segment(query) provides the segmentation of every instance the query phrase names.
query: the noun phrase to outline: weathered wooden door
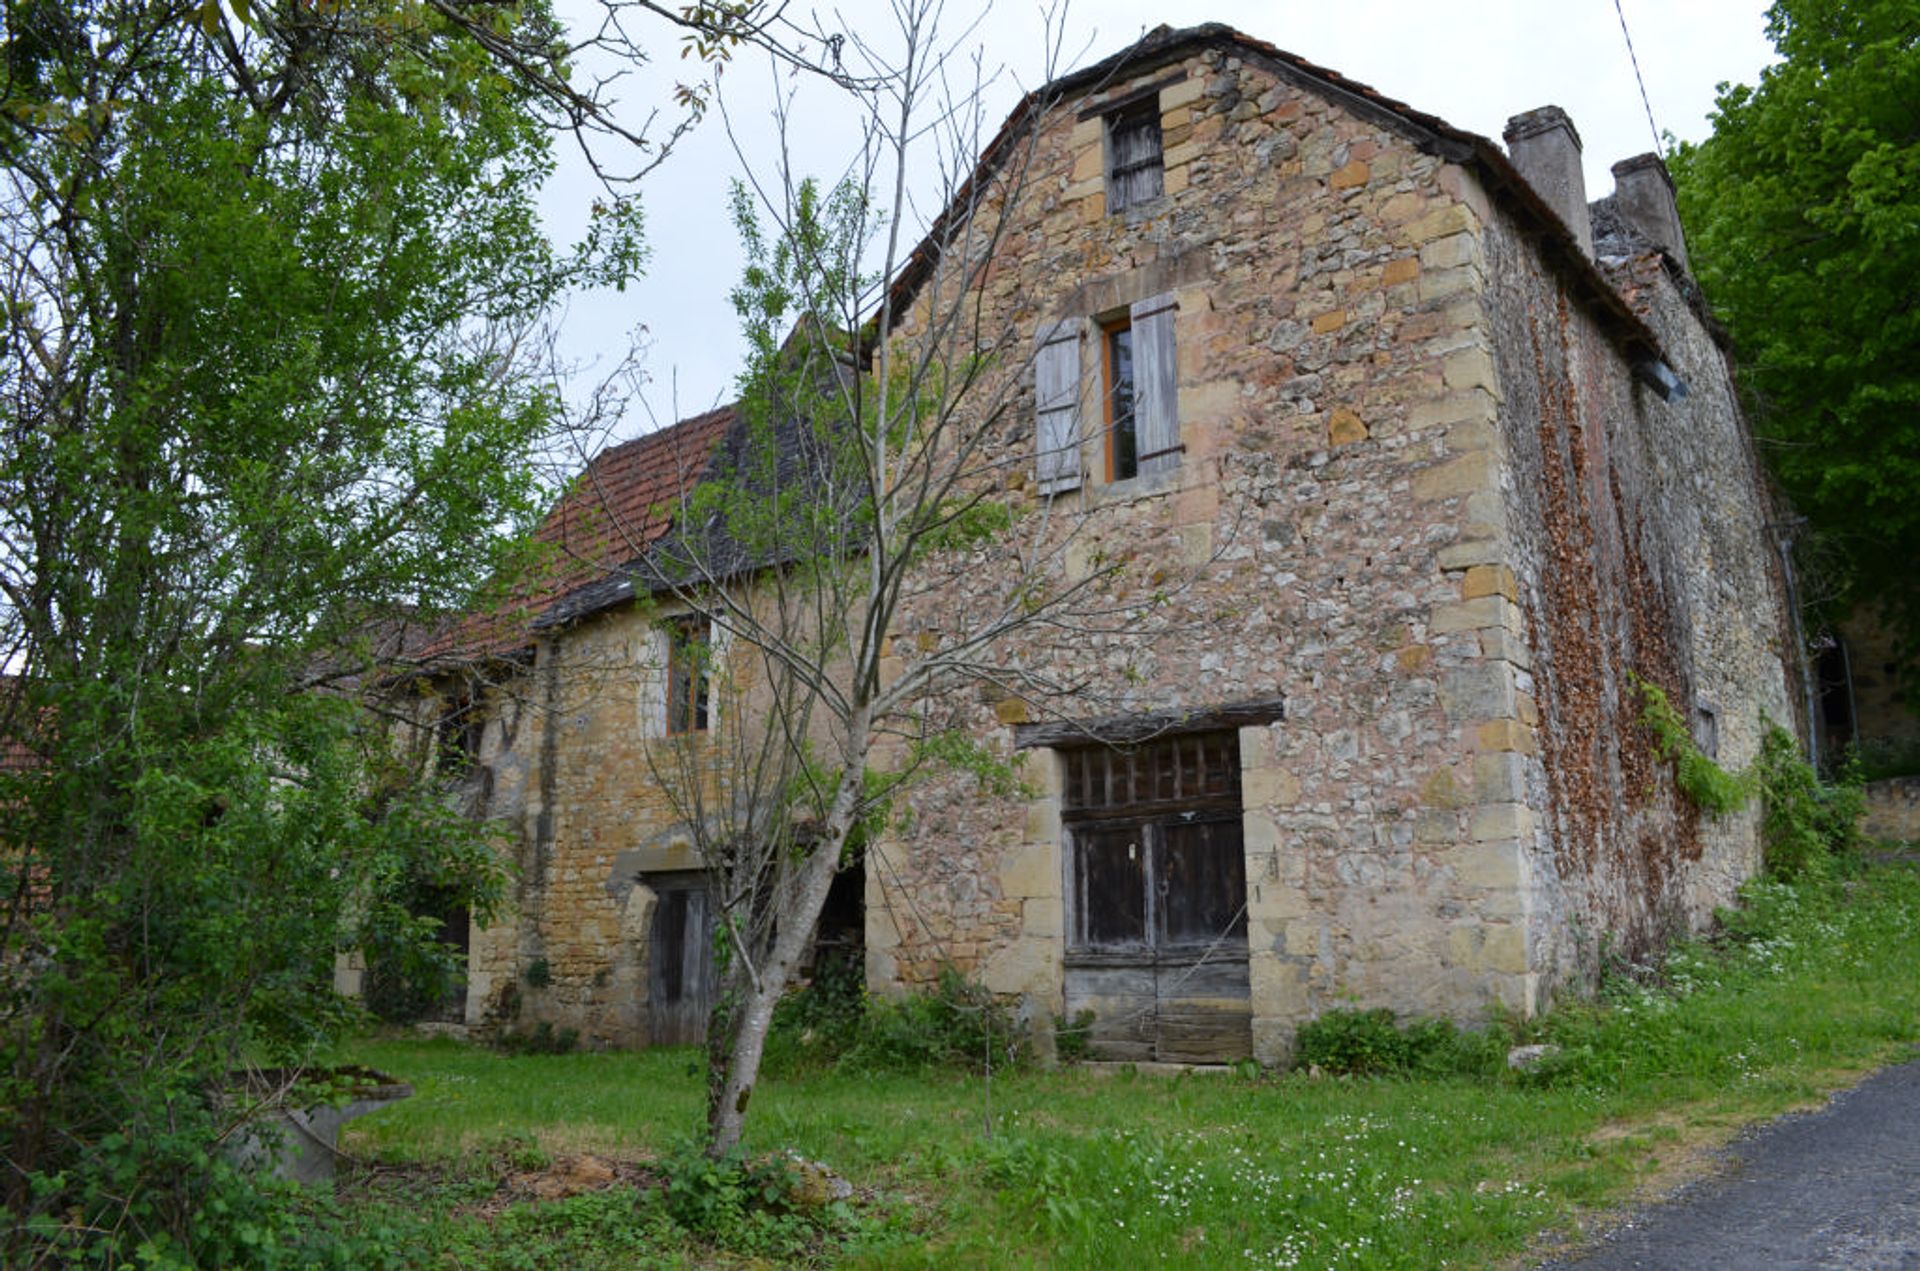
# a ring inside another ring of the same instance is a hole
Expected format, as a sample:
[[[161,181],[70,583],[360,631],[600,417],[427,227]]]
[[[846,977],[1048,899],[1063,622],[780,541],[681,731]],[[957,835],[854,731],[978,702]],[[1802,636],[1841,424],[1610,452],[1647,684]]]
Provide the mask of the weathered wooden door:
[[[1068,823],[1070,933],[1065,958],[1065,995],[1068,1020],[1091,1010],[1090,1050],[1099,1059],[1180,1062],[1230,1062],[1252,1053],[1245,868],[1239,801],[1237,737],[1214,734],[1162,740],[1130,751],[1098,750],[1070,755],[1064,812]]]
[[[702,1043],[717,987],[713,953],[714,916],[704,875],[654,875],[645,880],[658,894],[651,927],[648,984],[652,1043],[656,1045],[685,1045]]]

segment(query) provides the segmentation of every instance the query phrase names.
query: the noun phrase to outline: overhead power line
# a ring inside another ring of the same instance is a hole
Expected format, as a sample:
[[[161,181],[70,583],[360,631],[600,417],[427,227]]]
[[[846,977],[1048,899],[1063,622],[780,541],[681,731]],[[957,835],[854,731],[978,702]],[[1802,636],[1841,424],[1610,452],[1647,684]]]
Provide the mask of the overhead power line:
[[[1664,158],[1664,148],[1661,135],[1654,118],[1646,86],[1636,54],[1621,0],[1614,0],[1616,9],[1649,126],[1654,142],[1654,152]]]

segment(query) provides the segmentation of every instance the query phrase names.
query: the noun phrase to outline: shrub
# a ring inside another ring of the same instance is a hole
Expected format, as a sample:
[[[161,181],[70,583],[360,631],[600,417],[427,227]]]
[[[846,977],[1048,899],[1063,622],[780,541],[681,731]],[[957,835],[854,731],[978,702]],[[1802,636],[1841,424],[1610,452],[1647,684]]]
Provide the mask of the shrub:
[[[1495,1075],[1502,1070],[1508,1039],[1499,1024],[1464,1032],[1445,1019],[1416,1019],[1402,1027],[1391,1010],[1336,1008],[1303,1025],[1296,1036],[1295,1064],[1301,1067],[1311,1066],[1335,1075]]]
[[[1054,1016],[1055,1029],[1054,1038],[1056,1059],[1062,1063],[1074,1063],[1086,1060],[1091,1052],[1091,1030],[1096,1017],[1095,1012],[1089,1009],[1082,1009],[1074,1014],[1070,1021],[1064,1014]]]
[[[1858,825],[1866,807],[1857,766],[1846,763],[1833,784],[1824,783],[1801,755],[1796,740],[1778,725],[1769,725],[1755,769],[1765,805],[1762,829],[1766,870],[1771,877],[1784,880],[1825,876],[1835,860],[1854,856],[1863,841]]]
[[[811,984],[785,998],[777,1008],[766,1048],[766,1066],[779,1073],[819,1063],[853,1071],[916,1071],[943,1067],[972,1068],[991,1060],[995,1067],[1023,1064],[1031,1059],[1027,1030],[994,995],[949,967],[931,989],[894,1000],[867,995],[858,966],[826,964],[817,972]]]
[[[494,1046],[505,1053],[524,1055],[532,1054],[551,1055],[566,1054],[577,1048],[579,1037],[578,1030],[569,1027],[557,1029],[548,1021],[539,1021],[526,1030],[503,1030],[494,1036]]]

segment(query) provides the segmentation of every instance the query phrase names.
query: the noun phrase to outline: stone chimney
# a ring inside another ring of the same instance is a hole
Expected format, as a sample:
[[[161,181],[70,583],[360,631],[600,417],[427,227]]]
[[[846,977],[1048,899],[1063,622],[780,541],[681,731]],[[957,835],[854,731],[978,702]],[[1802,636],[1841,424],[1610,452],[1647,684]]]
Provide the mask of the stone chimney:
[[[1572,233],[1587,258],[1595,254],[1581,161],[1582,144],[1571,120],[1561,107],[1547,105],[1510,118],[1503,133],[1513,164],[1539,197],[1552,209]]]
[[[1687,269],[1688,260],[1671,177],[1665,165],[1657,154],[1649,152],[1615,163],[1611,168],[1615,183],[1615,203],[1617,210],[1633,229],[1665,251]]]

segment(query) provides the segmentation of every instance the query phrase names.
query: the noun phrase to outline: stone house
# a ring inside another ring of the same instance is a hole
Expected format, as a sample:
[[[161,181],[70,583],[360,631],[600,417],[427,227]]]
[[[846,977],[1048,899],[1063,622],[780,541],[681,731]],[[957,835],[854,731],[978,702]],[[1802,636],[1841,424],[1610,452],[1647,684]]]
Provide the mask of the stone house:
[[[833,899],[821,937],[859,949],[875,991],[924,986],[949,964],[1023,1003],[1038,1032],[1089,1010],[1096,1053],[1140,1060],[1281,1059],[1299,1022],[1347,1001],[1460,1018],[1538,1010],[1553,992],[1708,916],[1759,863],[1755,814],[1705,818],[1680,795],[1639,723],[1638,680],[1660,686],[1691,720],[1698,745],[1735,767],[1756,753],[1763,718],[1796,719],[1775,516],[1733,394],[1726,352],[1689,276],[1669,179],[1653,155],[1615,164],[1616,193],[1588,204],[1574,125],[1551,106],[1513,119],[1502,147],[1232,29],[1167,30],[1036,92],[1008,122],[1033,148],[979,298],[986,314],[1027,341],[1030,408],[1009,457],[1012,510],[1072,509],[1089,553],[1125,553],[1199,571],[1200,622],[1141,651],[1099,713],[1034,718],[1024,703],[983,694],[963,705],[979,740],[1024,760],[1025,790],[997,797],[957,775],[914,787],[912,833],[872,842]],[[699,1035],[714,920],[688,836],[648,777],[648,746],[710,725],[687,623],[633,580],[672,507],[737,423],[722,409],[597,456],[541,532],[562,562],[512,609],[442,645],[444,666],[487,667],[478,690],[440,699],[475,811],[496,818],[518,867],[514,911],[470,937],[466,1019],[547,1019],[612,1045],[687,1040]],[[924,316],[924,251],[895,286],[909,330]],[[901,640],[939,639],[943,599],[906,614]]]

